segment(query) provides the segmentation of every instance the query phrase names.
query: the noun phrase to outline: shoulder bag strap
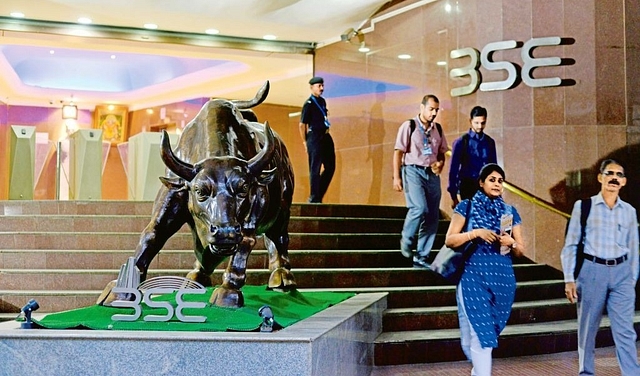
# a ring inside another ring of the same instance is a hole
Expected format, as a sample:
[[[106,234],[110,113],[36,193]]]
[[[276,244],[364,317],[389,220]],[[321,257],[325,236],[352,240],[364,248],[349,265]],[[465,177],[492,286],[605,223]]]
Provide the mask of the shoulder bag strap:
[[[587,219],[589,215],[591,207],[592,202],[591,198],[581,199],[581,216],[580,221],[581,229],[581,233],[579,242],[577,246],[576,259],[576,265],[574,271],[574,279],[577,280],[581,268],[584,260],[584,247],[586,228]]]

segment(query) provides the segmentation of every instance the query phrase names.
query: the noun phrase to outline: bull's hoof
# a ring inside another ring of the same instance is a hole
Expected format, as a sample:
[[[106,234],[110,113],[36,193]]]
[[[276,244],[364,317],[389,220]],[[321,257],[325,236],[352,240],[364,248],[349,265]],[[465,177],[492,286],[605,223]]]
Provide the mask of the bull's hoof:
[[[244,298],[242,292],[239,290],[234,289],[230,289],[223,287],[217,287],[213,292],[209,300],[210,304],[221,307],[234,308],[239,308],[244,306]]]
[[[281,267],[272,271],[269,279],[268,286],[269,289],[276,289],[291,290],[296,288],[296,283],[293,275],[290,270]]]
[[[201,284],[205,287],[209,287],[213,286],[211,279],[211,276],[208,275],[204,273],[199,269],[195,269],[187,274],[186,277],[188,279],[197,282]]]

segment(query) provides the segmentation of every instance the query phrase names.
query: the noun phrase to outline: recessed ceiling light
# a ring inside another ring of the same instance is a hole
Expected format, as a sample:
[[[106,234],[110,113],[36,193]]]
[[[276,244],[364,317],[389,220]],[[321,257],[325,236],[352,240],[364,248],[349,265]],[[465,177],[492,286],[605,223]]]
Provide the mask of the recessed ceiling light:
[[[219,30],[217,29],[212,28],[205,30],[206,35],[207,34],[214,35],[219,33]]]
[[[269,34],[263,36],[263,39],[268,40],[276,40],[277,38],[277,36]]]
[[[451,12],[452,8],[452,6],[448,3],[446,4],[445,5],[445,11],[449,13]]]
[[[110,58],[113,59],[111,60],[116,59],[116,55],[111,55]]]
[[[158,28],[158,25],[156,24],[150,23],[146,23],[145,25],[144,23],[144,28],[149,29],[150,29],[154,30]]]
[[[370,48],[363,44],[361,47],[359,47],[358,51],[364,53],[370,52]]]
[[[411,55],[407,54],[401,54],[397,56],[399,59],[408,60],[406,59],[411,59]]]
[[[92,22],[92,20],[90,18],[86,17],[81,17],[79,18],[78,18],[77,22],[81,24],[91,24]]]
[[[21,12],[11,12],[10,15],[11,17],[18,18],[24,18],[25,16],[25,14]]]
[[[439,66],[446,66],[447,64],[447,62],[445,61],[438,61],[436,64]]]
[[[50,50],[49,52],[52,56],[55,52],[54,50]]]

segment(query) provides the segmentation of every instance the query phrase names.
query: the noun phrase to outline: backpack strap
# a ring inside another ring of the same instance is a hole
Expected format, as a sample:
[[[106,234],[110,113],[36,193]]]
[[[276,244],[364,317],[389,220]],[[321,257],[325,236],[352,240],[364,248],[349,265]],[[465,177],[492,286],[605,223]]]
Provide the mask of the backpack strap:
[[[468,165],[470,154],[468,150],[469,142],[469,138],[470,138],[468,133],[466,133],[461,136],[461,138],[463,142],[463,147],[462,151],[463,151],[461,159],[461,165],[464,166],[468,166]]]
[[[584,246],[587,220],[589,215],[592,203],[591,198],[581,199],[581,216],[580,220],[581,230],[580,240],[577,246],[576,257],[576,265],[574,271],[574,280],[577,280],[579,274],[584,260]]]

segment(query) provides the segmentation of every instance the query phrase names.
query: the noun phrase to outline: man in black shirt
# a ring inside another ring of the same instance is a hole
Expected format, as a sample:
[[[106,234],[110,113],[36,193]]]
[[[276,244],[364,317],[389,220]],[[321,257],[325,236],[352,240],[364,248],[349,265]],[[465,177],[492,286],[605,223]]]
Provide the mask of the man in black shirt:
[[[302,107],[299,131],[309,158],[310,184],[310,196],[308,201],[312,203],[321,203],[323,197],[327,190],[333,176],[335,169],[335,153],[333,140],[329,133],[330,124],[328,118],[328,112],[326,106],[326,101],[321,96],[324,90],[324,81],[322,77],[313,77],[309,82],[310,85],[311,95]]]

